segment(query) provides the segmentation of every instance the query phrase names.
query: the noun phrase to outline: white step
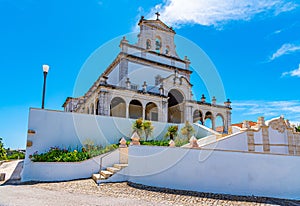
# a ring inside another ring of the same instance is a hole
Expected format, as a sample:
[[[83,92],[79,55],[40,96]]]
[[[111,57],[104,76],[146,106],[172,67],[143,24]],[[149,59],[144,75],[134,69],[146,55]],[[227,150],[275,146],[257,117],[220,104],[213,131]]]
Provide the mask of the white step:
[[[93,174],[92,177],[92,179],[96,182],[99,180],[107,179],[105,177],[99,174]]]
[[[128,164],[114,164],[113,167],[120,169],[122,169],[128,166]]]
[[[115,167],[109,167],[108,166],[107,171],[113,172],[111,173],[116,173],[116,172],[120,171],[120,169]]]
[[[103,170],[99,173],[106,178],[107,178],[113,175],[113,173],[109,171],[105,170]]]

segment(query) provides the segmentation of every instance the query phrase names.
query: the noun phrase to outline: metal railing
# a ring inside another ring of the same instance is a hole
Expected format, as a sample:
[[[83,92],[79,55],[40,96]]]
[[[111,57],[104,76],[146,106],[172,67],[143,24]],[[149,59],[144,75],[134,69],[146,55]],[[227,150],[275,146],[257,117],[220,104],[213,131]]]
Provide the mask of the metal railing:
[[[120,148],[117,148],[103,155],[100,159],[100,168],[99,173],[101,173],[102,169],[103,158],[107,157],[108,155],[114,152]]]

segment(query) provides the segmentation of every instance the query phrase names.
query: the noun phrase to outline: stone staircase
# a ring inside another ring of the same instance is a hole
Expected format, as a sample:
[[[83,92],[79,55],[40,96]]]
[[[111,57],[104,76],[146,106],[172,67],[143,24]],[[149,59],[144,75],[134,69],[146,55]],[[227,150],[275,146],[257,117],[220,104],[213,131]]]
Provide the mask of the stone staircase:
[[[93,173],[92,178],[97,184],[102,180],[106,180],[113,175],[128,166],[128,164],[115,164],[111,167],[107,167],[106,170],[101,170],[98,174],[94,174]]]

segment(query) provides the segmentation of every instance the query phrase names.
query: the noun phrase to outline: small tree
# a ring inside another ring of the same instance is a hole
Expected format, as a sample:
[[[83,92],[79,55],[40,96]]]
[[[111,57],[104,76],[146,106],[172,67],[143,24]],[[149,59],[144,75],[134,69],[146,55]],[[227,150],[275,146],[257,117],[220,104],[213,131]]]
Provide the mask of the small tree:
[[[170,137],[171,140],[174,140],[174,137],[176,137],[178,133],[178,126],[176,125],[172,125],[168,127],[168,130],[166,134],[165,133],[165,137]]]
[[[154,127],[152,126],[152,122],[150,121],[144,121],[143,123],[143,127],[145,135],[146,140],[146,142],[148,138],[151,134],[152,135]]]
[[[7,158],[6,153],[6,149],[5,151],[4,145],[2,141],[2,139],[0,136],[0,160],[6,160]]]
[[[140,137],[143,133],[143,121],[140,117],[140,119],[138,119],[134,122],[132,126],[133,132],[133,133],[136,132],[137,132],[137,133]]]
[[[296,126],[298,127],[295,127],[296,132],[300,132],[300,125]]]
[[[191,139],[190,138],[195,132],[194,128],[193,127],[189,122],[190,121],[186,121],[185,124],[185,125],[181,130],[181,134],[187,137],[187,139]]]

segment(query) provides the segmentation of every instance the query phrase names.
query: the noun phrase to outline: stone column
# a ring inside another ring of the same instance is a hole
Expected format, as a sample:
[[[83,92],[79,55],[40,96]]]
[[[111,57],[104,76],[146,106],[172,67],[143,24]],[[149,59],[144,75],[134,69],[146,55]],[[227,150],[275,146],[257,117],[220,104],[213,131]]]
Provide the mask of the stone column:
[[[296,148],[296,152],[295,150],[296,154],[296,155],[300,156],[300,133],[296,132],[298,133],[294,133],[294,140]]]
[[[164,100],[162,100],[162,104],[161,115],[162,122],[167,122],[168,120],[168,105],[167,107],[168,103],[168,102]]]
[[[264,117],[258,117],[257,124],[258,128],[260,127],[262,131],[262,138],[263,146],[263,150],[265,153],[269,153],[270,151],[269,134],[269,128],[270,127],[266,126]]]
[[[294,127],[290,124],[289,120],[286,119],[285,122],[287,134],[288,146],[289,155],[295,155],[296,151],[295,140],[293,132],[294,132]]]
[[[99,103],[98,112],[99,115],[103,115],[104,105],[104,92],[102,91],[101,90],[98,98]]]
[[[146,106],[142,105],[142,119],[145,120],[145,107]]]
[[[269,153],[270,151],[269,135],[268,128],[269,130],[268,126],[264,126],[266,125],[262,126],[261,125],[262,135],[263,146],[263,150],[265,153]]]
[[[126,118],[129,118],[129,103],[126,102]]]
[[[193,106],[189,106],[188,109],[189,107],[189,116],[187,120],[191,123],[193,123]]]
[[[252,129],[250,129],[250,126],[249,121],[245,121],[247,120],[243,121],[242,129],[244,132],[245,130],[247,134],[248,150],[249,152],[253,152],[255,151],[254,138],[254,133]]]
[[[119,83],[122,87],[126,87],[126,86],[125,82],[128,76],[128,61],[127,59],[123,59],[123,57],[120,61],[119,68]]]
[[[287,133],[288,143],[288,147],[289,155],[295,155],[295,144],[293,132],[293,128],[287,128]]]
[[[120,141],[119,150],[119,163],[122,164],[128,164],[128,148],[126,144],[126,141],[123,137]]]
[[[248,129],[247,133],[248,141],[248,151],[251,152],[255,152],[254,138],[254,134],[253,130],[249,129]]]
[[[226,120],[225,129],[224,127],[225,131],[229,132],[228,131],[228,130],[231,125],[231,111],[229,110],[227,110],[226,115]]]
[[[215,118],[213,114],[212,113],[211,119],[212,125],[212,129],[215,130],[216,129],[215,124]]]
[[[107,116],[109,115],[109,111],[110,103],[108,101],[108,91],[103,91],[103,110],[101,114],[102,115]]]

